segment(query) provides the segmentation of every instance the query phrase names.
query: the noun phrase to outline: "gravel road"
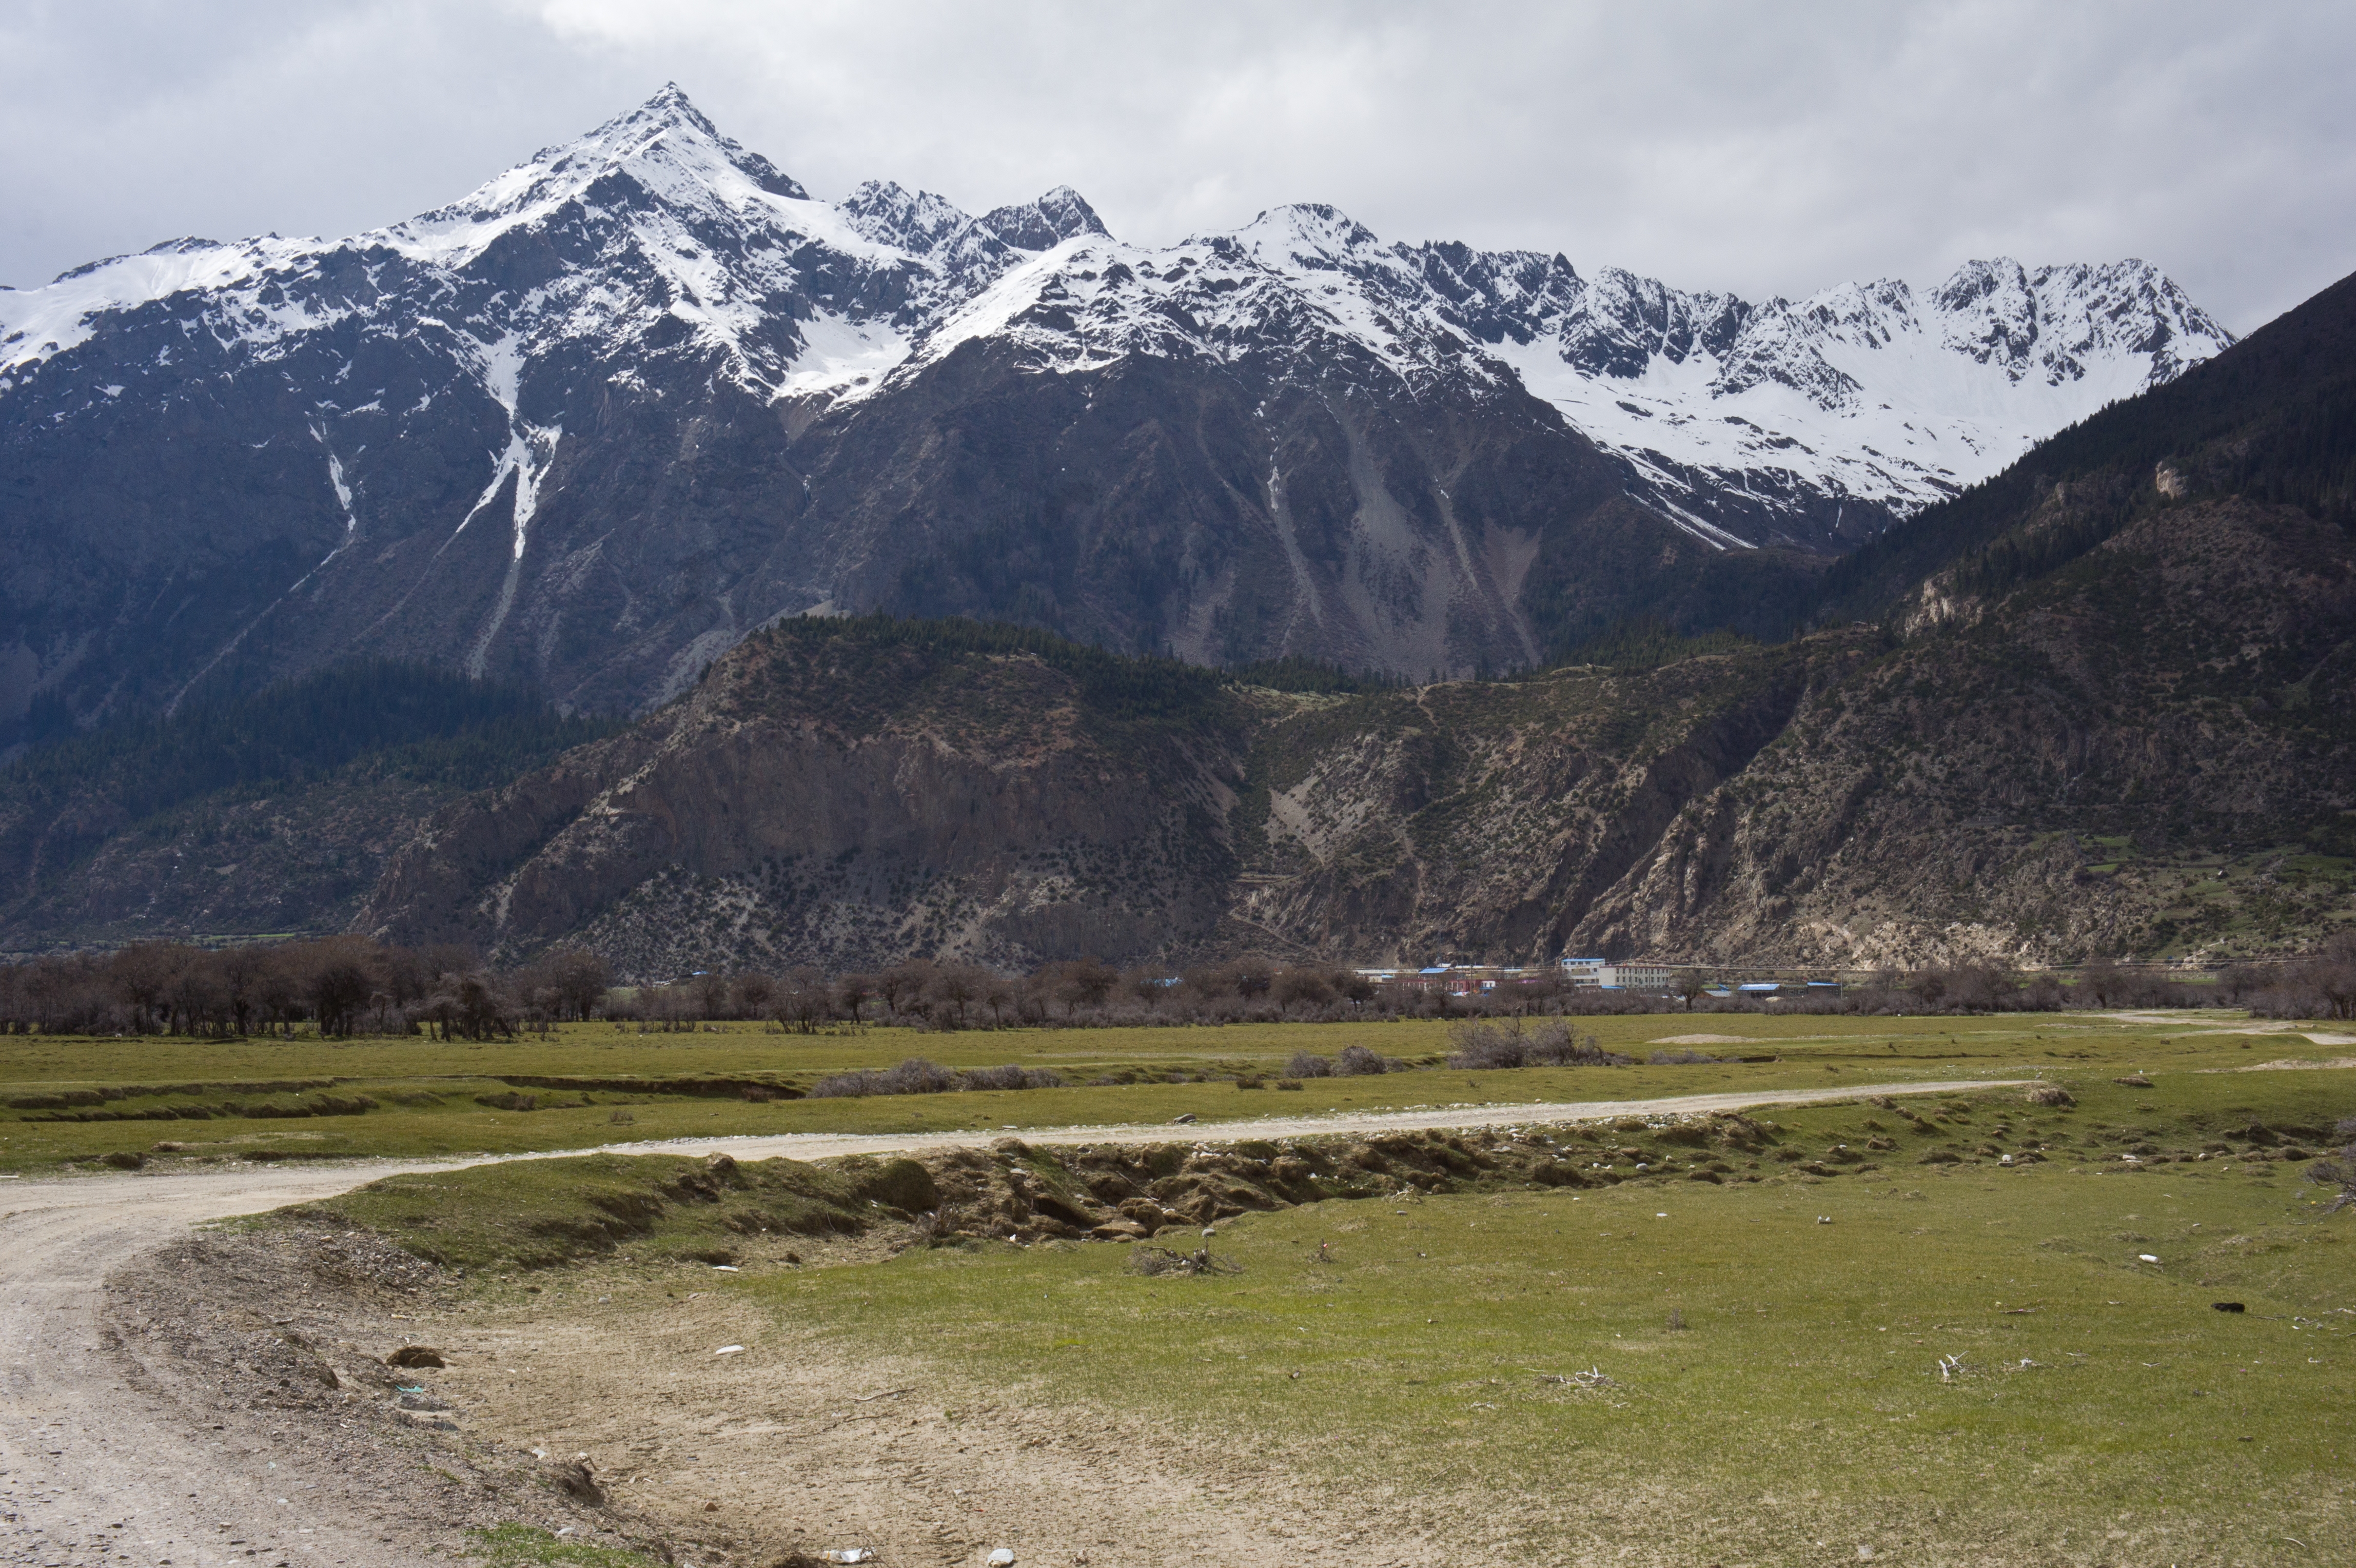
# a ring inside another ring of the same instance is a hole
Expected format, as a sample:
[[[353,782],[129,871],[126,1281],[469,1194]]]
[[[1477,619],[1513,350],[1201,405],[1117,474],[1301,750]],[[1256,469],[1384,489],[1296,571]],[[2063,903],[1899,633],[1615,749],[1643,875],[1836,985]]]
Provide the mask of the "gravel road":
[[[204,1221],[323,1198],[395,1173],[488,1163],[487,1158],[447,1161],[358,1161],[329,1165],[260,1165],[185,1172],[0,1182],[0,1520],[5,1562],[47,1568],[115,1568],[119,1564],[372,1567],[421,1561],[409,1548],[328,1509],[294,1509],[281,1494],[289,1485],[276,1460],[212,1437],[213,1428],[155,1389],[137,1358],[115,1344],[103,1315],[107,1278],[125,1263]],[[1177,1127],[1165,1124],[1022,1130],[1033,1144],[1214,1142],[1362,1133],[1390,1130],[1526,1125],[1990,1089],[1985,1079],[1609,1101],[1440,1107],[1398,1112],[1281,1118]],[[900,1135],[792,1134],[612,1145],[612,1152],[642,1154],[723,1149],[741,1158],[815,1158],[987,1145],[1005,1130]],[[296,1441],[283,1455],[287,1470],[302,1465]]]

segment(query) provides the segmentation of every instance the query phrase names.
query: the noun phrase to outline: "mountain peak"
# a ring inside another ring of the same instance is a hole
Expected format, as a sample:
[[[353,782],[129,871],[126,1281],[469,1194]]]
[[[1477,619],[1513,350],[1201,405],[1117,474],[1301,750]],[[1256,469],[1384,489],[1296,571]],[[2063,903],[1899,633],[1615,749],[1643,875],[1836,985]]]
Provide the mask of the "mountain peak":
[[[980,222],[1008,244],[1023,251],[1046,251],[1063,241],[1084,235],[1109,236],[1098,213],[1070,185],[1058,185],[1030,203],[1000,207],[984,215]]]
[[[855,230],[868,240],[926,256],[972,224],[972,218],[946,199],[929,191],[911,191],[893,181],[870,180],[862,183],[839,205]]]
[[[1333,205],[1316,202],[1287,204],[1260,212],[1251,222],[1234,231],[1232,238],[1265,259],[1281,257],[1321,269],[1340,257],[1381,247],[1379,237]]]
[[[605,122],[575,141],[548,148],[488,181],[455,204],[423,214],[371,236],[412,253],[447,263],[476,254],[508,229],[545,219],[605,179],[621,176],[659,204],[714,213],[759,202],[762,196],[808,201],[808,191],[765,158],[722,134],[673,82],[634,109]]]
[[[808,200],[808,192],[767,160],[723,134],[676,82],[669,82],[637,107],[605,123],[570,145],[544,150],[532,160],[535,165],[601,158],[615,165],[657,156],[689,166],[715,160],[726,164],[770,194]]]

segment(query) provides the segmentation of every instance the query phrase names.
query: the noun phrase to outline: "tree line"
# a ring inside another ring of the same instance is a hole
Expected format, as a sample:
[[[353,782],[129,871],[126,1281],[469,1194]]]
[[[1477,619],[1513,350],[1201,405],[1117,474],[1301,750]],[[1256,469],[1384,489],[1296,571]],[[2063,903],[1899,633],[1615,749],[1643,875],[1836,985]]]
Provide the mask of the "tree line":
[[[605,959],[583,950],[563,950],[509,972],[495,972],[469,949],[451,946],[400,947],[352,936],[276,944],[248,944],[215,950],[173,942],[138,943],[112,952],[47,956],[0,966],[0,1032],[98,1035],[173,1035],[205,1037],[290,1036],[306,1027],[324,1036],[427,1035],[441,1038],[511,1038],[521,1029],[598,1015],[605,1009],[612,975]]]
[[[1761,998],[1708,993],[1695,971],[1669,993],[1581,989],[1549,972],[1467,995],[1378,981],[1344,966],[1242,959],[1176,969],[1156,965],[1120,969],[1093,959],[1060,961],[1018,974],[969,964],[917,960],[869,971],[831,973],[814,969],[713,971],[659,984],[616,988],[606,959],[583,948],[562,948],[519,967],[498,971],[464,946],[404,947],[350,937],[209,949],[169,941],[135,944],[112,952],[47,956],[0,966],[0,1032],[205,1036],[412,1036],[486,1040],[593,1018],[644,1032],[692,1030],[710,1021],[755,1021],[790,1033],[879,1024],[934,1030],[1019,1027],[1188,1026],[1251,1022],[1355,1022],[1388,1018],[1559,1018],[1634,1013],[1786,1012],[1887,1015],[2229,1005],[2276,1017],[2356,1017],[2356,932],[2304,959],[2226,969],[2215,984],[2193,983],[2097,960],[2069,983],[1983,963],[1885,972],[1837,992]]]

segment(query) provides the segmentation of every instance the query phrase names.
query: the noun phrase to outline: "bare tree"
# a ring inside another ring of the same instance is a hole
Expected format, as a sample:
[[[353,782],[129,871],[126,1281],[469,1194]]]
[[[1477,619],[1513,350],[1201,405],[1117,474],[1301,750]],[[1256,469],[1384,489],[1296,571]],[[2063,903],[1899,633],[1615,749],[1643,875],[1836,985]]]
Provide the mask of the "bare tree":
[[[914,960],[885,969],[876,979],[876,994],[884,1002],[891,1018],[896,1023],[905,1008],[920,1005],[932,975],[933,966],[926,961]]]
[[[756,971],[746,971],[736,975],[731,984],[730,1010],[734,1016],[744,1018],[761,1018],[768,1015],[779,992],[778,983],[770,976]]]
[[[936,970],[926,988],[926,1000],[945,1005],[952,1011],[957,1028],[966,1026],[968,1007],[979,998],[990,978],[986,972],[967,965],[944,965]]]
[[[777,1012],[798,1034],[813,1034],[832,1016],[832,988],[820,972],[805,966],[787,972],[776,989]]]
[[[841,977],[835,983],[835,1003],[853,1024],[863,1024],[862,1010],[865,1004],[878,993],[877,977],[864,973],[851,973]]]
[[[980,988],[981,1003],[991,1011],[993,1027],[1003,1026],[1005,1013],[1016,1004],[1023,988],[1016,982],[991,972],[984,972],[986,977]]]

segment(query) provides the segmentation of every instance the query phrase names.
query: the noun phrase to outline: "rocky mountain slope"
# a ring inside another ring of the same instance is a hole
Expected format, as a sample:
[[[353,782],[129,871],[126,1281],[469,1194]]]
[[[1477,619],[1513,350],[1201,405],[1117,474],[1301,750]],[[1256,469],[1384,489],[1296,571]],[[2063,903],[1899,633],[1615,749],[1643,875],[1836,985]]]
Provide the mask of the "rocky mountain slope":
[[[1525,961],[1580,951],[1850,966],[1983,957],[2024,961],[2279,950],[2356,919],[2356,282],[2351,279],[2165,389],[2113,408],[1857,558],[1830,596],[1878,594],[1883,616],[1771,646],[1728,640],[1524,678],[1314,694],[1220,683],[1203,671],[987,628],[874,620],[788,622],[746,641],[677,704],[539,773],[449,809],[392,863],[359,924],[398,940],[470,940],[519,956],[561,940],[590,940],[647,975],[720,962],[866,964],[916,952],[1019,964],[1066,954],[1173,960],[1247,950],[1369,961],[1449,954]]]
[[[1884,282],[1759,306],[1539,254],[1386,242],[1328,207],[1293,207],[1162,250],[1119,243],[1072,190],[978,216],[885,183],[821,201],[670,90],[438,210],[346,240],[177,241],[0,295],[0,746],[40,732],[43,714],[83,724],[282,680],[360,651],[537,684],[571,709],[639,710],[685,690],[710,661],[776,617],[820,610],[978,615],[1213,663],[1299,654],[1419,677],[1530,665],[1632,616],[1780,633],[1826,558],[2002,465],[2036,437],[2212,356],[2231,338],[2147,263],[2041,268],[1975,262],[1933,290]]]
[[[0,952],[171,938],[319,933],[341,928],[376,883],[387,857],[414,836],[439,808],[545,763],[613,726],[558,714],[530,694],[422,667],[359,661],[228,703],[191,707],[168,722],[133,721],[90,736],[54,740],[0,772]]]

